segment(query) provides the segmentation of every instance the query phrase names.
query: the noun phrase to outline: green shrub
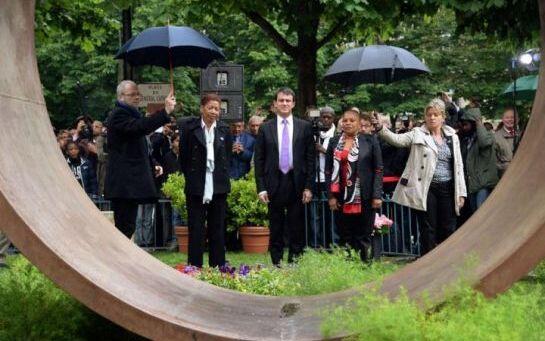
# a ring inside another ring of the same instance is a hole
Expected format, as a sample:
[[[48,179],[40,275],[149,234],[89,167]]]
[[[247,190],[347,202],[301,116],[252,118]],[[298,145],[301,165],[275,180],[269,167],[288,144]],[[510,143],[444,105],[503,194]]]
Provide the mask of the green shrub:
[[[245,177],[237,180],[231,180],[231,191],[227,198],[228,211],[227,216],[227,231],[232,232],[243,226],[267,226],[268,222],[268,213],[267,206],[258,200],[254,173],[253,170]]]
[[[531,284],[519,282],[508,291],[494,299],[488,299],[467,285],[462,284],[453,290],[449,299],[437,306],[419,307],[403,293],[397,298],[392,300],[370,290],[364,292],[347,306],[341,307],[328,314],[322,326],[323,334],[328,337],[338,333],[354,335],[351,339],[358,340],[504,340],[545,340],[545,296],[544,283]]]
[[[0,271],[0,340],[123,340],[146,340],[130,332],[90,310],[60,289],[22,256],[12,256],[7,259],[11,268]]]
[[[10,257],[9,261],[10,269],[0,271],[0,340],[73,340],[78,338],[78,333],[82,327],[86,325],[86,315],[83,306],[55,286],[51,281],[46,278],[31,264],[24,257]]]
[[[542,283],[545,283],[545,261],[543,261],[534,269],[533,274],[535,275],[536,279]]]
[[[363,264],[355,252],[337,248],[332,253],[307,249],[303,255],[299,258],[296,267],[286,276],[287,286],[287,295],[310,295],[333,292],[357,286],[370,281],[379,280],[385,275],[395,270],[397,265],[386,262],[375,262],[368,264]]]
[[[187,221],[187,217],[186,196],[184,191],[185,189],[185,179],[183,175],[178,172],[170,174],[166,182],[162,185],[162,190],[166,197],[167,197],[172,201],[172,205],[175,209],[181,216],[184,221]]]

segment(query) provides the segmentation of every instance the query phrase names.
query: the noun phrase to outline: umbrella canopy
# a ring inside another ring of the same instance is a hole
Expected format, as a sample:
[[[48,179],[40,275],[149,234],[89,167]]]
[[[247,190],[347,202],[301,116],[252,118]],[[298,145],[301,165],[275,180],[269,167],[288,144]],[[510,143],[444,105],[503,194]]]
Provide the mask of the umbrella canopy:
[[[207,37],[190,27],[166,26],[162,27],[153,27],[145,30],[125,43],[119,50],[115,57],[117,59],[124,59],[130,64],[134,66],[149,65],[159,66],[167,69],[179,66],[185,66],[205,68],[215,59],[225,59],[225,56],[219,47]]]
[[[538,84],[538,75],[530,75],[522,77],[516,79],[516,99],[527,100],[532,100],[534,99]],[[502,93],[503,96],[513,96],[513,92],[515,91],[515,81],[506,87]]]
[[[381,83],[388,84],[392,82],[412,77],[424,73],[430,73],[429,68],[410,52],[404,49],[392,46],[384,45],[370,45],[370,46],[355,48],[347,51],[336,60],[329,68],[324,78],[327,80],[347,86],[355,86],[364,83]]]

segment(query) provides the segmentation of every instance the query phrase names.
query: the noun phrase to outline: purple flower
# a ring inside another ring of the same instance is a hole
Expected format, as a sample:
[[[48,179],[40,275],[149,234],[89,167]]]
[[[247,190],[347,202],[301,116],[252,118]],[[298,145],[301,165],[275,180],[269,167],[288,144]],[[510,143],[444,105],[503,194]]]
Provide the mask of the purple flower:
[[[197,267],[189,265],[188,265],[184,267],[183,272],[183,273],[187,274],[195,272],[199,270]]]
[[[219,271],[223,274],[227,274],[233,276],[234,276],[236,269],[235,267],[231,267],[227,262],[225,265],[219,267]]]
[[[240,276],[246,276],[250,273],[251,267],[247,265],[241,264],[238,272]]]

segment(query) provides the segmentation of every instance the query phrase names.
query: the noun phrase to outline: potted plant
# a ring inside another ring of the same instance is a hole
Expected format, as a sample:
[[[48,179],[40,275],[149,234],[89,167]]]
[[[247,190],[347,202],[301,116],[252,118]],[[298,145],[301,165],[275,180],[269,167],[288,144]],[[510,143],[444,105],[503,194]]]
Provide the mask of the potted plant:
[[[266,225],[268,217],[267,206],[259,201],[256,195],[256,187],[254,174],[252,170],[245,178],[231,181],[231,193],[228,195],[227,202],[229,209],[227,231],[234,231],[238,229],[242,242],[244,252],[249,253],[265,253],[268,251],[270,231]]]
[[[163,184],[162,189],[163,193],[171,200],[173,208],[181,215],[182,221],[187,223],[187,219],[186,196],[184,191],[185,185],[185,178],[178,172],[169,175],[167,181]],[[188,226],[175,226],[174,228],[178,244],[179,251],[187,254],[188,250]]]

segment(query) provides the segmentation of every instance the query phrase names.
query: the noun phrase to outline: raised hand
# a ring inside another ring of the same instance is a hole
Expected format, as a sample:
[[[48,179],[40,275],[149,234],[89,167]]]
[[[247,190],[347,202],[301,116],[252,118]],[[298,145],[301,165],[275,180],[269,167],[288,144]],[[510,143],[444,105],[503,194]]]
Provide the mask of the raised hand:
[[[165,99],[165,111],[169,114],[173,112],[175,108],[176,104],[176,100],[174,96],[174,95],[172,90],[167,97]]]

